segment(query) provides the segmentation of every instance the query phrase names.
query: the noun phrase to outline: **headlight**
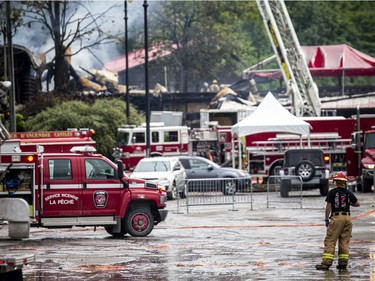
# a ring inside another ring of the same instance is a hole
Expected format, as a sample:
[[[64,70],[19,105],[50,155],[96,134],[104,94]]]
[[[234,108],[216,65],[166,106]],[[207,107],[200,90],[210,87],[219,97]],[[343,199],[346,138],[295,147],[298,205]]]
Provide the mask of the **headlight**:
[[[169,183],[169,179],[167,178],[161,178],[157,180],[159,181],[157,182],[161,185],[162,185],[167,189],[168,189]]]
[[[160,183],[164,185],[167,185],[169,183],[169,179],[167,178],[159,178],[158,182],[159,180],[159,184]]]
[[[165,204],[167,201],[167,196],[160,196],[160,204]]]
[[[366,169],[374,169],[375,168],[375,164],[363,164]]]
[[[246,171],[240,171],[239,173],[241,177],[248,177],[251,175]]]

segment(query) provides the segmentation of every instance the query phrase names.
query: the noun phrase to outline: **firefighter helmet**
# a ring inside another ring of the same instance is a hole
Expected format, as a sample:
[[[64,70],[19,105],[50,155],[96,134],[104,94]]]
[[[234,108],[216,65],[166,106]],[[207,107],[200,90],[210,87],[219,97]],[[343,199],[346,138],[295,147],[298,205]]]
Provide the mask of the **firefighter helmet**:
[[[333,176],[333,181],[348,181],[346,174],[343,172],[342,171],[335,173]]]

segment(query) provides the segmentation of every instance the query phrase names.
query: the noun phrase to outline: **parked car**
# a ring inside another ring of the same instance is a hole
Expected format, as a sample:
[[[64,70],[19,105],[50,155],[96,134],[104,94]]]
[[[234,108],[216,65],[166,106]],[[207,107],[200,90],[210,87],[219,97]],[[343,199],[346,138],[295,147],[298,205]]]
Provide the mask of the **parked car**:
[[[181,165],[179,159],[175,157],[153,157],[149,158],[144,158],[140,160],[130,176],[135,178],[139,178],[147,180],[156,182],[161,185],[164,186],[167,192],[168,199],[173,200],[177,198],[178,192],[182,192],[184,189],[186,175],[184,167]]]
[[[291,190],[300,190],[302,185],[302,190],[319,188],[321,196],[327,196],[329,187],[329,171],[325,165],[323,152],[319,149],[290,149],[285,152],[283,166],[280,172],[281,177],[280,190],[280,195],[283,197],[288,197]]]
[[[234,194],[238,191],[242,191],[251,188],[251,179],[250,175],[247,171],[226,167],[222,167],[206,158],[195,156],[177,156],[184,167],[186,172],[187,178],[189,180],[187,185],[188,191],[206,191],[217,190],[223,192],[223,194],[228,195]],[[181,197],[186,196],[186,189],[184,194],[179,193]],[[222,179],[218,181],[212,180],[213,179]],[[202,181],[194,181],[198,179],[202,179]]]

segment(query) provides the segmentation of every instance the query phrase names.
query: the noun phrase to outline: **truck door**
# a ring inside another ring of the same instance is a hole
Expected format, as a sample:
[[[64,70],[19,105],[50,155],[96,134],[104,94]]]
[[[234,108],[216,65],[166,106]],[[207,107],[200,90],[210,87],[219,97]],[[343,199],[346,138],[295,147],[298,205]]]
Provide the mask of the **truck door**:
[[[82,210],[84,216],[101,215],[115,215],[121,201],[121,192],[124,192],[123,186],[116,176],[116,169],[108,162],[103,159],[93,158],[86,157],[88,158],[81,158],[81,166],[83,169],[82,175],[83,191],[83,203]]]
[[[359,168],[358,155],[351,147],[347,147],[346,150],[346,163],[347,167],[346,168],[348,177],[349,176],[358,176],[359,174]]]
[[[82,188],[79,183],[79,172],[76,158],[44,158],[43,163],[43,173],[42,198],[42,217],[49,217],[57,216],[61,217],[76,216],[81,216],[82,212]]]

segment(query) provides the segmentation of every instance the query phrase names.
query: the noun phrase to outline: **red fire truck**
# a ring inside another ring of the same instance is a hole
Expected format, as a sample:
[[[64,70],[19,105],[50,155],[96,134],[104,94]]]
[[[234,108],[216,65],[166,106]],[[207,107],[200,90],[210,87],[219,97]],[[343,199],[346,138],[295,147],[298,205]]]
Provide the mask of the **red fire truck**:
[[[0,200],[2,205],[9,204],[9,208],[2,206],[0,216],[11,224],[11,215],[6,212],[15,207],[6,199],[22,198],[28,203],[31,226],[44,227],[103,226],[108,233],[114,236],[122,236],[127,233],[133,236],[147,236],[152,230],[154,226],[165,219],[167,215],[166,204],[167,197],[165,191],[157,185],[138,179],[131,179],[125,176],[122,162],[115,164],[104,156],[95,153],[95,149],[91,146],[83,146],[73,147],[69,153],[47,153],[43,151],[43,146],[26,143],[18,139],[4,141],[1,147],[1,160],[0,169],[2,176],[0,186]]]
[[[349,166],[348,173],[351,174],[357,175],[357,183],[358,189],[364,192],[370,192],[372,187],[375,182],[375,117],[371,118],[361,118],[359,123],[357,124],[358,130],[352,134],[352,148],[348,148],[347,155],[351,155],[353,160],[353,164]]]
[[[345,171],[352,180],[358,179],[358,187],[361,191],[361,182],[366,187],[363,191],[369,191],[370,180],[365,180],[373,175],[370,173],[365,177],[360,177],[362,172],[359,168],[358,153],[352,149],[352,134],[360,128],[365,131],[369,131],[375,124],[375,115],[359,115],[355,117],[347,118],[334,116],[328,117],[301,117],[311,125],[311,131],[310,138],[301,139],[295,135],[272,133],[263,133],[246,136],[242,155],[245,156],[242,169],[247,169],[251,175],[267,181],[270,175],[279,175],[278,169],[282,166],[285,151],[292,148],[308,147],[321,149],[324,153],[324,157],[327,169],[331,172],[340,171]],[[169,126],[163,127],[159,126],[151,127],[152,134],[159,137],[159,141],[152,143],[152,153],[158,155],[179,155],[184,154],[204,156],[223,166],[232,166],[232,153],[238,150],[236,142],[232,143],[231,126],[218,125],[218,121],[212,121],[209,117],[205,116],[206,127],[190,129],[184,126]],[[126,127],[119,128],[118,143],[117,149],[118,155],[128,168],[134,167],[141,158],[145,157],[145,126],[140,127]],[[160,141],[165,132],[172,132],[176,136],[185,136],[177,138],[173,145],[176,149],[172,151],[168,142]],[[363,153],[369,158],[369,151],[367,148],[367,154]],[[226,112],[221,112],[222,119]]]
[[[93,135],[95,135],[95,131],[91,129],[69,129],[65,131],[54,131],[32,132],[23,132],[9,133],[11,139],[18,139],[22,144],[23,151],[33,151],[35,148],[35,144],[39,144],[44,146],[44,152],[47,153],[69,152],[72,147],[77,146],[81,146],[88,145],[96,148],[96,142],[92,138]]]
[[[337,117],[316,117],[302,118],[307,122],[311,124],[311,129],[310,140],[306,139],[301,139],[296,136],[285,134],[265,133],[246,136],[246,145],[248,160],[249,172],[254,176],[266,178],[271,175],[278,175],[278,170],[282,165],[284,152],[289,149],[293,148],[306,147],[317,148],[323,150],[325,162],[327,167],[331,172],[338,171],[345,171],[352,180],[356,179],[360,176],[358,166],[358,157],[352,147],[352,134],[356,131],[359,124],[364,131],[370,130],[372,125],[375,124],[375,116],[371,116],[361,115],[363,116],[349,118]]]
[[[150,123],[150,156],[163,156],[188,155],[189,131],[187,126],[164,126],[163,122]],[[140,160],[146,156],[146,125],[143,124],[138,127],[126,125],[121,126],[118,130],[116,140],[116,145],[113,156],[116,160],[120,160],[124,163],[126,171],[135,167]]]

